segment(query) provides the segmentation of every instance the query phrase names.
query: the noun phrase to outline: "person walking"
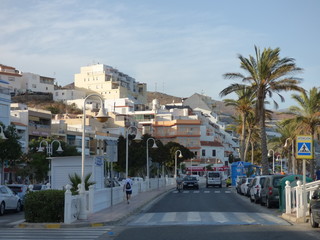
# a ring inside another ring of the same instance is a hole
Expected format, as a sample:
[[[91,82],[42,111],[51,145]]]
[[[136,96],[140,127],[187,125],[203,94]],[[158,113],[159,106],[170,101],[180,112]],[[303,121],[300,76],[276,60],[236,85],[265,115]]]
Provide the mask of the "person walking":
[[[123,188],[123,191],[127,192],[126,193],[126,197],[128,205],[129,203],[129,201],[131,197],[132,192],[132,188],[133,182],[131,178],[129,177],[131,176],[128,176],[125,181]]]

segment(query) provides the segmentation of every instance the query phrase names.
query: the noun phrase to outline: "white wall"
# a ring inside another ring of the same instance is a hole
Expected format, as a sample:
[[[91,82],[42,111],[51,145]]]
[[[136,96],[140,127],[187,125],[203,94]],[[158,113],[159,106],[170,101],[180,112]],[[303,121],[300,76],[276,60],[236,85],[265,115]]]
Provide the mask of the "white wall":
[[[66,184],[70,184],[69,175],[74,175],[75,172],[81,177],[82,161],[81,156],[70,156],[66,157],[58,157],[52,158],[51,185],[52,189],[62,189]],[[100,188],[104,187],[104,172],[103,174],[104,165],[97,164],[95,156],[86,156],[85,160],[84,169],[84,174],[85,176],[90,173],[92,174],[90,181],[96,181],[95,188]]]

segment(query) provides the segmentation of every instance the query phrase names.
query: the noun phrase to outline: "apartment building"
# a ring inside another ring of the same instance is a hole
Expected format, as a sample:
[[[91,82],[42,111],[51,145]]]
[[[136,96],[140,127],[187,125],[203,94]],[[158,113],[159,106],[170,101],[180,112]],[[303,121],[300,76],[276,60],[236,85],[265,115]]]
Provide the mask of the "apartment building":
[[[10,107],[11,99],[10,90],[8,87],[9,82],[2,80],[0,77],[0,81],[2,85],[2,87],[0,84],[0,122],[1,122],[6,126],[8,126],[10,123]]]
[[[21,87],[20,92],[23,93],[27,91],[29,92],[46,93],[53,93],[54,89],[55,78],[49,77],[27,72],[22,72],[21,83]]]
[[[33,139],[37,139],[41,137],[45,138],[51,136],[51,121],[52,115],[50,111],[43,110],[32,108],[28,108],[27,105],[19,103],[12,103],[10,107],[11,107],[10,116],[11,114],[11,121],[13,122],[17,122],[22,124],[28,126],[28,130],[29,142]]]
[[[82,152],[82,134],[85,130],[85,155],[103,155],[106,140],[113,141],[117,141],[119,135],[116,133],[110,133],[108,130],[109,122],[102,123],[95,119],[94,117],[96,113],[90,111],[86,111],[85,127],[83,127],[83,115],[74,115],[70,114],[56,115],[52,121],[52,134],[55,138],[65,142],[71,146],[75,146],[78,152]]]
[[[22,87],[22,83],[21,80],[22,76],[20,72],[13,67],[0,64],[0,87],[3,87],[8,88],[11,95],[14,95],[19,92]]]
[[[87,93],[94,92],[98,93],[105,99],[115,99],[128,98],[135,102],[135,110],[139,110],[144,109],[147,103],[146,84],[137,82],[135,79],[125,74],[110,66],[102,64],[96,64],[94,65],[86,66],[80,68],[80,73],[75,74],[74,85],[75,89],[84,91]]]

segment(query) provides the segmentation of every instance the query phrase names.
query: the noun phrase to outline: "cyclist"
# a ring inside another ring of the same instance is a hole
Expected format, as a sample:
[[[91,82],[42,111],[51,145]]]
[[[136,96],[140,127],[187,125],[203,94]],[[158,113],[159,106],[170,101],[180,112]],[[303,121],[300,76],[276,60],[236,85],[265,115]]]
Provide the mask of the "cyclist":
[[[182,190],[183,186],[183,178],[179,175],[181,174],[178,174],[176,179],[177,189],[178,191]]]

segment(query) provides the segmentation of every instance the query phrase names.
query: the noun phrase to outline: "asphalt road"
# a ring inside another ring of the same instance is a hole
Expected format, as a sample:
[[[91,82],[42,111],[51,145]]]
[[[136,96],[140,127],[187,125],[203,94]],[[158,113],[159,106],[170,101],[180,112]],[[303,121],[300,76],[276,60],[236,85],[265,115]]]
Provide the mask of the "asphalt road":
[[[311,228],[307,223],[298,225],[289,223],[278,216],[282,214],[276,209],[270,209],[251,202],[247,197],[238,195],[237,193],[229,188],[208,188],[202,187],[199,191],[195,190],[184,191],[180,193],[173,191],[170,192],[157,202],[151,206],[146,206],[143,212],[129,218],[119,226],[114,226],[107,239],[126,240],[151,240],[178,239],[189,240],[202,239],[229,240],[272,239],[290,240],[313,239],[320,239],[320,230]],[[100,239],[106,239],[107,235],[103,235]]]

